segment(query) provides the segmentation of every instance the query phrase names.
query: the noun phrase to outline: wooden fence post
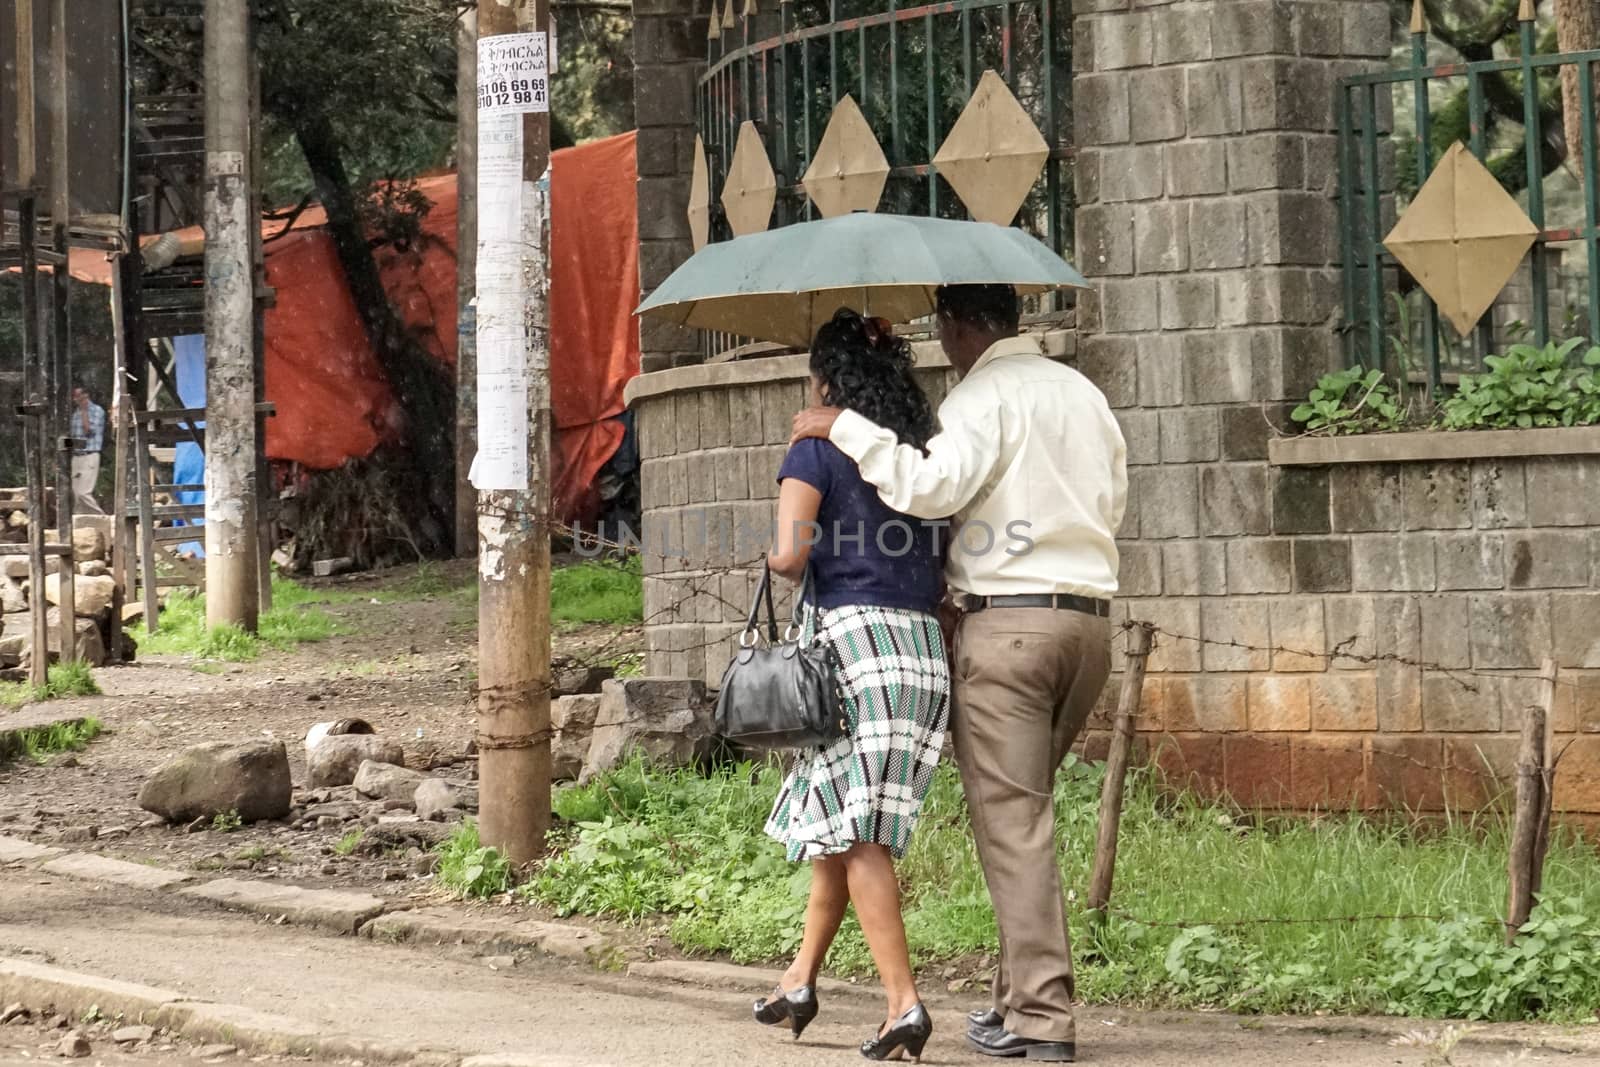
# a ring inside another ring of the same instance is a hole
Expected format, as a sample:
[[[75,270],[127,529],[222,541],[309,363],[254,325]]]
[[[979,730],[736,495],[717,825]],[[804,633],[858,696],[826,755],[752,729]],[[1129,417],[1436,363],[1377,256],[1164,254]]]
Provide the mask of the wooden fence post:
[[[1127,664],[1119,696],[1119,704],[1105,770],[1099,816],[1097,843],[1088,899],[1088,908],[1102,921],[1111,893],[1117,849],[1126,773],[1148,660],[1153,641],[1154,627],[1147,623],[1134,623],[1131,628],[1132,646],[1127,653]]]
[[[1546,658],[1541,671],[1542,683],[1541,704],[1526,706],[1516,769],[1515,809],[1508,863],[1509,889],[1505,937],[1508,944],[1512,943],[1532,911],[1535,896],[1541,889],[1544,860],[1548,845],[1551,808],[1550,722],[1553,708],[1557,670],[1553,661]]]

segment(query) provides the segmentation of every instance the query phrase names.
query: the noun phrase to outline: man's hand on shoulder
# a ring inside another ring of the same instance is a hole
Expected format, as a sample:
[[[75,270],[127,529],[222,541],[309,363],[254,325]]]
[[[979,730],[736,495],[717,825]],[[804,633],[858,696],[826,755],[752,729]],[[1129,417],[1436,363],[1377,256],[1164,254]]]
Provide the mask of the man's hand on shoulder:
[[[794,416],[791,444],[806,438],[817,438],[825,440],[829,438],[832,428],[842,409],[830,407],[817,406],[803,410]]]

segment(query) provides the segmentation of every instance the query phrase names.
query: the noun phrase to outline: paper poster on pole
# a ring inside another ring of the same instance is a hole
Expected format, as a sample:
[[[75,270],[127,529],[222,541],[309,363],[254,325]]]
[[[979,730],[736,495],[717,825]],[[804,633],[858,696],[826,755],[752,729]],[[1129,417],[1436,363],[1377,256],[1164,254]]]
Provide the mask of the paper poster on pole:
[[[478,43],[478,112],[480,119],[487,115],[541,113],[549,111],[549,54],[545,34],[536,32],[479,37]]]

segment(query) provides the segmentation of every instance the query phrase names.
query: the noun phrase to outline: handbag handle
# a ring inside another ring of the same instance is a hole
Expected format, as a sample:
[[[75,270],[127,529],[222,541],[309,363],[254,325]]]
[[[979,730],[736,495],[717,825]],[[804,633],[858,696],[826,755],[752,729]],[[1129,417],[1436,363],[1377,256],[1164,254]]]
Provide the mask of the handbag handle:
[[[808,559],[800,585],[796,592],[793,604],[791,618],[791,631],[798,635],[803,629],[803,611],[805,604],[813,600],[815,596],[814,575],[811,563]]]
[[[763,599],[766,605],[767,623],[769,643],[776,644],[780,636],[776,623],[771,590],[771,575],[770,562],[763,565],[763,573],[748,614],[746,626],[741,636],[741,645],[746,645],[745,638],[751,637],[750,644],[754,643],[753,635],[759,634],[758,615]]]

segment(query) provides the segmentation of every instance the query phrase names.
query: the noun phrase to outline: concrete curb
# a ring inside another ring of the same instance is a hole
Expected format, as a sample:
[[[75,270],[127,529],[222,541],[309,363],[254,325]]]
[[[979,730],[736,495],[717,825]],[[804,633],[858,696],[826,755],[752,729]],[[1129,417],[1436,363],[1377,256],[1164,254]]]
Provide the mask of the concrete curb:
[[[411,1067],[457,1067],[463,1058],[457,1053],[430,1048],[393,1045],[349,1035],[324,1033],[318,1024],[258,1011],[245,1006],[192,999],[179,992],[114,980],[21,960],[0,958],[0,1001],[20,1003],[36,1012],[52,1010],[76,1017],[96,1008],[103,1014],[120,1015],[130,1021],[163,1027],[198,1043],[229,1043],[251,1053],[337,1058]]]
[[[606,969],[616,969],[624,950],[605,935],[591,929],[528,919],[512,919],[480,914],[461,914],[446,908],[434,907],[384,914],[363,925],[360,934],[374,940],[425,945],[462,945],[493,952],[530,951]]]
[[[178,891],[178,896],[220,905],[228,909],[275,917],[281,916],[294,925],[316,927],[338,934],[352,935],[368,922],[384,913],[387,903],[380,898],[366,894],[329,890],[307,889],[299,886],[232,879],[218,879]]]

